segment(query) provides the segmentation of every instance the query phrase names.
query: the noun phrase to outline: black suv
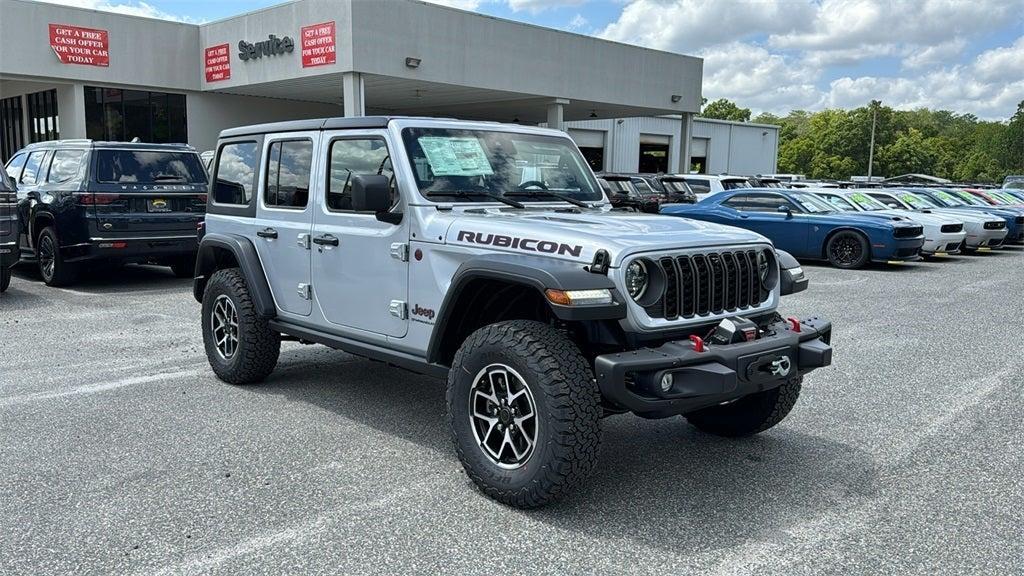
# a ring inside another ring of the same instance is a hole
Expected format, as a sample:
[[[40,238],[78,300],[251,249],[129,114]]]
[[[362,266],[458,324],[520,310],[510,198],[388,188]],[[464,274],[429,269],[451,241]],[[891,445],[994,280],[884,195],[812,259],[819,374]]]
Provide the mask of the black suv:
[[[644,194],[645,190],[637,181],[639,180],[646,184],[653,192],[663,196],[662,203],[697,203],[697,197],[684,178],[679,175],[642,173],[633,176],[634,183],[640,192]]]
[[[623,174],[599,173],[597,175],[599,182],[604,187],[613,208],[641,212],[657,214],[660,210],[660,205],[664,198],[660,194],[650,191],[649,187],[645,188],[646,195],[640,192],[631,176]]]
[[[6,165],[7,174],[17,182],[17,210],[22,226],[19,242],[22,260],[37,262],[42,279],[50,286],[64,286],[75,282],[80,263],[91,260],[168,265],[178,277],[192,277],[197,249],[197,227],[205,216],[207,197],[207,177],[198,153],[192,147],[181,144],[154,144],[64,140],[31,144],[17,153]]]
[[[19,254],[17,247],[17,241],[19,228],[16,213],[14,209],[16,201],[15,186],[12,179],[5,172],[0,172],[0,292],[5,291],[9,285],[11,277],[11,272],[10,268],[18,262]]]

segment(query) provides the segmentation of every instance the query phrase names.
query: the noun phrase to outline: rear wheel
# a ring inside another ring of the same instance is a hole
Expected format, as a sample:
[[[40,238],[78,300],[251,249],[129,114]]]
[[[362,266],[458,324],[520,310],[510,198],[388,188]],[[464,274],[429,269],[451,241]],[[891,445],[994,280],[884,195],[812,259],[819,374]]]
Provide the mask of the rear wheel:
[[[56,287],[72,285],[77,278],[77,269],[74,264],[66,263],[61,254],[56,233],[54,227],[46,227],[41,232],[36,243],[36,255],[40,276],[47,285]]]
[[[10,268],[4,267],[0,267],[0,292],[6,291],[9,286],[11,279],[12,272]]]
[[[752,435],[766,430],[781,422],[791,411],[798,399],[801,390],[802,376],[795,376],[776,388],[749,395],[729,404],[710,407],[685,415],[686,419],[697,428],[707,433],[727,437],[740,437]]]
[[[600,395],[590,367],[574,343],[559,331],[543,323],[530,321],[506,321],[481,328],[468,337],[457,353],[449,374],[447,397],[449,421],[458,456],[469,476],[485,494],[504,504],[524,508],[537,507],[565,496],[585,479],[597,461],[600,438]]]
[[[202,330],[205,350],[212,369],[221,380],[233,384],[252,384],[264,380],[275,368],[280,353],[280,334],[270,329],[267,321],[258,314],[252,302],[244,276],[238,268],[218,270],[210,279],[205,289],[202,306]]]
[[[852,231],[841,231],[830,238],[826,247],[826,255],[830,263],[837,268],[854,269],[863,267],[868,261],[870,257],[870,248],[867,240],[861,233]]]
[[[169,264],[174,275],[178,278],[194,278],[196,257],[194,254],[190,254],[178,258]]]

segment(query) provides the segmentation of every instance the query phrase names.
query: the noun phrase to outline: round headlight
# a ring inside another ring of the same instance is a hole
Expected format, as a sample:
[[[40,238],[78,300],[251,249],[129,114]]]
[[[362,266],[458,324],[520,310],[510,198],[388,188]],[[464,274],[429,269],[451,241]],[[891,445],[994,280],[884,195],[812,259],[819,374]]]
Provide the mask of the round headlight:
[[[646,264],[641,260],[633,260],[627,267],[625,275],[625,285],[631,298],[636,300],[642,297],[647,288],[649,281],[649,277]]]
[[[766,252],[762,251],[757,253],[757,261],[759,278],[762,283],[766,282],[768,278],[770,270],[769,261]]]

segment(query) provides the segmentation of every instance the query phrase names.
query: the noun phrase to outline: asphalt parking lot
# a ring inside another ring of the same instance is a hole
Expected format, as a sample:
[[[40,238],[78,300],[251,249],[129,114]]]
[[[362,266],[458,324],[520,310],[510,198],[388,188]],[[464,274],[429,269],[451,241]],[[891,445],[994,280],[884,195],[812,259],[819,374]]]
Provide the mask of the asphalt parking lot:
[[[444,419],[443,383],[323,348],[286,343],[276,373],[261,387],[233,387],[215,380],[206,363],[189,281],[175,280],[166,268],[135,267],[97,272],[72,289],[51,289],[20,270],[0,305],[0,574],[530,573],[885,574],[1024,573],[1024,330],[1024,252],[1016,250],[857,271],[810,266],[811,289],[784,301],[784,314],[827,316],[834,321],[835,364],[808,377],[800,403],[784,424],[757,438],[733,441],[703,435],[679,419],[647,421],[628,415],[605,419],[601,460],[588,486],[569,500],[538,511],[519,511],[497,504],[476,492],[454,456]]]

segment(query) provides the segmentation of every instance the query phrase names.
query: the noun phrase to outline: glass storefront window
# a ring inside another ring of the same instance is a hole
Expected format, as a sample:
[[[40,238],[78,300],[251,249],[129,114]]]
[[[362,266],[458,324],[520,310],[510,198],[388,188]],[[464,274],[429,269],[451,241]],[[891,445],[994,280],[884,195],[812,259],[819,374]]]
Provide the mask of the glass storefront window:
[[[186,108],[185,95],[122,89],[85,86],[87,137],[91,139],[113,141],[129,141],[137,136],[142,142],[159,143],[187,143]]]

